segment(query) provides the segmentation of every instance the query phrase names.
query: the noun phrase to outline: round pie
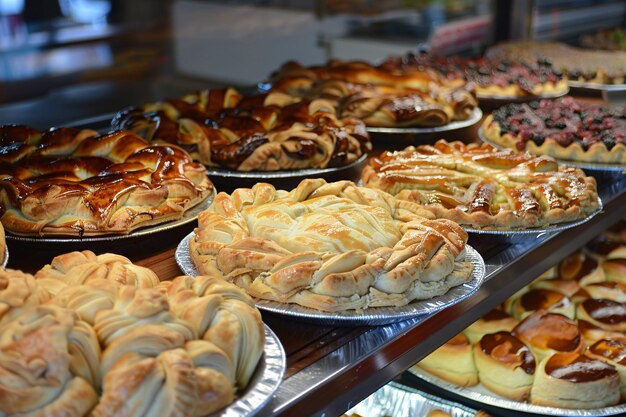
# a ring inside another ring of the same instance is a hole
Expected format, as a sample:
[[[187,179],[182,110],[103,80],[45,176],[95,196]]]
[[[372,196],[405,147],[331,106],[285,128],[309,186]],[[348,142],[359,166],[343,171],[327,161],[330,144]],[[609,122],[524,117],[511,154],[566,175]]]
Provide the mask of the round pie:
[[[401,69],[379,67],[362,62],[330,61],[326,66],[304,67],[297,63],[290,62],[282,66],[274,76],[269,94],[293,100],[321,98],[330,100],[336,105],[338,114],[343,117],[352,116],[361,119],[370,127],[426,127],[441,126],[457,120],[466,120],[472,116],[477,103],[472,90],[467,88],[464,82],[449,83],[435,74],[416,70],[408,71]]]
[[[551,63],[554,68],[561,71],[570,80],[586,83],[601,84],[624,84],[626,79],[626,51],[609,51],[589,50],[573,47],[563,43],[551,42],[544,42],[522,41],[518,42],[502,43],[488,49],[486,56],[491,59],[504,59],[516,62],[522,62],[532,65],[538,61],[546,61]]]
[[[143,139],[129,131],[119,131],[100,136],[95,131],[64,128],[41,132],[26,126],[2,126],[0,130],[0,195],[1,221],[7,231],[19,235],[47,235],[92,236],[108,234],[126,234],[140,227],[180,219],[187,210],[204,200],[213,193],[213,186],[209,180],[202,165],[194,162],[184,150],[173,146],[151,146]]]
[[[567,80],[563,78],[561,73],[553,68],[549,62],[540,61],[535,66],[503,59],[490,59],[484,58],[472,59],[462,58],[458,56],[442,57],[425,53],[410,53],[404,56],[388,58],[381,66],[405,71],[420,70],[432,70],[437,72],[449,82],[469,82],[473,84],[478,97],[493,98],[520,98],[528,96],[555,95],[564,94],[568,91]]]
[[[210,208],[199,215],[199,226],[190,242],[190,253],[196,268],[204,274],[219,274],[247,290],[252,297],[284,303],[294,303],[321,310],[334,311],[372,307],[405,305],[415,299],[429,299],[471,279],[472,264],[463,260],[467,235],[456,223],[448,220],[430,220],[435,216],[413,203],[397,199],[381,191],[360,187],[348,181],[328,183],[321,179],[306,179],[291,191],[277,190],[269,184],[260,183],[249,189],[238,189],[231,195],[219,193]]]
[[[526,104],[508,104],[498,109],[485,119],[482,128],[485,138],[498,145],[513,149],[528,151],[536,155],[549,155],[559,159],[584,162],[626,164],[626,109],[611,110],[595,104],[580,102],[570,97],[554,100],[543,100]]]
[[[336,167],[351,164],[372,148],[363,122],[353,117],[337,117],[335,105],[327,100],[286,100],[282,97],[266,94],[245,98],[234,89],[204,90],[184,97],[127,109],[117,114],[113,122],[113,127],[135,131],[150,142],[174,143],[187,149],[194,159],[209,167],[220,167],[240,171],[269,171]]]
[[[361,180],[365,186],[383,190],[401,199],[413,201],[422,205],[437,217],[450,219],[460,224],[476,228],[497,229],[540,227],[584,218],[598,209],[598,200],[595,178],[587,176],[578,168],[559,165],[550,157],[535,157],[529,154],[498,150],[487,144],[466,144],[441,140],[432,145],[423,145],[394,152],[385,152],[377,158],[372,158],[361,174]]]

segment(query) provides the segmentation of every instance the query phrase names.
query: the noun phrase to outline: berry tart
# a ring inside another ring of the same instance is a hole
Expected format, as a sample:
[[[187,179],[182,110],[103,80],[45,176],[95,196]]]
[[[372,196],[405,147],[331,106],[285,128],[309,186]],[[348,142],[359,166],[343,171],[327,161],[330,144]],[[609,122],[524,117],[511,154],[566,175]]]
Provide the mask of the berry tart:
[[[523,104],[508,104],[498,109],[485,119],[482,128],[482,133],[486,139],[498,145],[538,155],[548,155],[558,159],[583,162],[614,164],[626,164],[626,109],[612,110],[595,104],[579,102],[570,96],[555,100],[544,100]]]

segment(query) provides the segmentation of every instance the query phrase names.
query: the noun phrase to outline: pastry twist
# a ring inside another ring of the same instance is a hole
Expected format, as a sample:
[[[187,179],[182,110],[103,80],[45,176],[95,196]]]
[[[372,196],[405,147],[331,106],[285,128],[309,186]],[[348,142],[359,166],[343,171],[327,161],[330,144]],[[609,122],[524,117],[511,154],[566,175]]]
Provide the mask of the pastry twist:
[[[39,305],[24,309],[13,321],[0,326],[0,415],[57,415],[86,416],[98,400],[97,388],[100,381],[100,346],[92,328],[80,320],[69,310],[54,306]]]
[[[462,262],[467,235],[457,224],[446,220],[427,220],[430,214],[414,204],[396,199],[386,193],[356,186],[348,181],[328,183],[321,179],[302,181],[298,187],[290,192],[276,190],[270,184],[257,184],[251,189],[238,189],[231,196],[220,192],[210,208],[201,214],[194,238],[190,243],[191,257],[202,274],[220,274],[247,290],[253,297],[287,303],[293,303],[328,311],[365,308],[369,306],[404,305],[415,299],[425,299],[445,293],[448,289],[467,281],[471,275],[471,263]]]

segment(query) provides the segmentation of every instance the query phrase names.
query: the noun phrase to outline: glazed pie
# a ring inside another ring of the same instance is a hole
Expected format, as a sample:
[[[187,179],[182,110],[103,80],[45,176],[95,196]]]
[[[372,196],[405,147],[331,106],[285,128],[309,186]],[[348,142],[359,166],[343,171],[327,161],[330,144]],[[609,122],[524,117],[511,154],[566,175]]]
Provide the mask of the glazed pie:
[[[552,42],[512,42],[497,45],[488,49],[486,56],[491,59],[503,59],[515,62],[523,62],[529,65],[533,65],[539,61],[550,62],[555,69],[561,71],[568,79],[585,83],[608,84],[624,84],[626,75],[626,51],[606,51],[588,50],[572,47],[562,43]]]
[[[150,145],[132,132],[120,131],[100,136],[95,131],[64,128],[41,132],[25,126],[5,126],[0,128],[0,203],[2,210],[1,221],[7,231],[20,235],[45,235],[92,236],[108,234],[127,234],[140,227],[180,219],[187,210],[204,200],[213,192],[213,186],[206,175],[204,166],[194,162],[184,150],[173,146]]]
[[[199,226],[190,242],[190,253],[196,268],[203,274],[219,274],[247,290],[252,297],[284,303],[291,303],[326,311],[334,311],[385,306],[401,306],[417,299],[426,299],[443,294],[452,287],[468,281],[471,276],[472,264],[463,260],[467,235],[457,224],[448,220],[431,220],[432,214],[413,203],[397,199],[381,191],[356,186],[347,180],[329,184],[320,178],[303,180],[293,191],[276,190],[271,184],[258,183],[251,189],[238,189],[231,195],[219,193],[210,208],[199,215]]]
[[[394,152],[384,152],[377,158],[372,158],[361,174],[361,180],[365,186],[385,191],[401,199],[413,201],[420,204],[439,218],[447,218],[461,224],[476,228],[499,229],[523,228],[546,226],[583,218],[598,209],[598,200],[595,178],[586,176],[581,169],[557,164],[554,159],[547,157],[535,157],[529,154],[498,150],[487,144],[466,144],[441,140],[433,145],[423,145]]]
[[[558,100],[543,100],[526,104],[508,104],[498,109],[484,121],[482,128],[484,136],[494,143],[508,148],[528,151],[536,155],[549,155],[559,159],[573,161],[622,164],[626,163],[626,109],[612,110],[594,104],[580,102],[569,96]]]
[[[530,96],[553,95],[564,94],[568,91],[567,81],[562,75],[560,71],[555,70],[549,62],[541,61],[533,65],[502,59],[498,60],[484,58],[468,59],[455,56],[447,58],[425,53],[410,53],[404,56],[389,58],[381,65],[385,68],[407,71],[422,70],[432,70],[437,72],[450,83],[457,81],[461,84],[467,82],[473,84],[477,97],[494,98],[520,98]]]
[[[449,83],[437,75],[421,71],[408,71],[397,69],[378,67],[361,62],[330,61],[326,66],[304,67],[297,63],[290,62],[282,66],[274,75],[269,95],[288,97],[292,100],[321,98],[333,101],[340,116],[353,116],[363,120],[369,127],[428,127],[441,126],[457,120],[466,120],[471,117],[477,105],[473,92],[462,82]]]
[[[115,128],[132,130],[152,143],[172,143],[183,147],[197,160],[210,167],[219,167],[241,171],[269,171],[337,167],[352,163],[372,148],[363,122],[353,117],[337,117],[334,104],[327,100],[285,100],[279,96],[270,96],[266,94],[244,99],[236,90],[229,88],[203,91],[183,97],[127,109],[117,114],[113,122]]]

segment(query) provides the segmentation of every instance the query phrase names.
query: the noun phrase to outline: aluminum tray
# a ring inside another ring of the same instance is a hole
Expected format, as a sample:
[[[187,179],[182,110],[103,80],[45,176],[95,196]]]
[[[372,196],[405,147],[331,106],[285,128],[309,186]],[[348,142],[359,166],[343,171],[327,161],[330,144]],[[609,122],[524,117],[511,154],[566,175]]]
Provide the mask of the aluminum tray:
[[[587,222],[603,210],[602,200],[598,196],[598,209],[591,213],[586,217],[577,221],[567,222],[557,224],[538,228],[520,229],[499,230],[497,229],[476,229],[463,226],[464,230],[469,233],[495,235],[499,235],[515,237],[522,235],[535,235],[547,233],[552,233],[564,230],[581,225]]]
[[[264,353],[246,389],[238,395],[236,400],[224,409],[210,415],[210,417],[249,417],[254,415],[272,396],[282,381],[286,365],[286,355],[278,338],[268,326],[264,324],[265,332],[265,340]]]
[[[477,94],[476,96],[481,104],[487,104],[491,106],[499,105],[503,105],[509,103],[520,103],[543,99],[547,99],[558,98],[567,95],[569,92],[569,87],[559,92],[555,92],[550,94],[530,95],[518,96],[493,96]]]
[[[485,265],[482,256],[467,244],[466,249],[466,260],[473,264],[472,278],[469,282],[453,288],[443,295],[427,300],[415,301],[401,307],[374,307],[361,311],[352,310],[337,312],[326,312],[305,307],[294,304],[286,304],[264,300],[255,300],[256,305],[260,310],[291,317],[300,321],[326,325],[380,325],[392,323],[430,314],[463,300],[478,290],[484,280],[485,272]],[[195,233],[192,232],[183,239],[178,246],[175,255],[176,262],[186,275],[195,276],[199,274],[191,258],[189,250],[189,242]]]
[[[559,164],[572,166],[587,170],[596,171],[626,171],[626,164],[610,164],[602,163],[584,162],[556,159],[555,159]],[[482,126],[478,131],[478,135],[481,140],[486,143],[498,149],[506,150],[507,149],[511,149],[498,144],[486,138],[483,132]]]
[[[609,91],[626,91],[626,84],[605,84],[585,82],[578,81],[572,80],[568,80],[568,85],[572,88],[583,90],[596,92]]]
[[[581,417],[624,415],[626,412],[626,404],[608,407],[591,409],[571,409],[541,406],[511,400],[494,393],[480,384],[472,387],[461,387],[436,377],[417,367],[413,367],[408,370],[413,374],[425,381],[435,386],[464,398],[481,403],[486,405],[519,412],[547,416],[572,416]]]
[[[329,182],[347,179],[355,181],[359,178],[362,169],[367,162],[368,154],[365,153],[355,161],[345,166],[320,169],[287,170],[281,171],[253,171],[247,172],[208,167],[206,171],[214,185],[221,191],[231,191],[237,188],[250,188],[255,184],[259,182],[266,182],[271,184],[280,189],[294,189],[304,178],[323,178]]]
[[[180,227],[195,221],[201,211],[206,210],[212,202],[215,195],[215,188],[213,193],[204,200],[186,211],[181,219],[175,221],[163,223],[138,229],[130,233],[121,235],[87,236],[89,237],[57,236],[25,236],[13,235],[7,232],[6,237],[6,241],[13,241],[33,243],[39,244],[39,243],[47,245],[51,243],[83,245],[83,243],[96,242],[108,242],[122,240],[129,240],[148,237],[153,235]]]
[[[402,128],[380,127],[367,127],[366,130],[371,133],[398,134],[409,134],[414,135],[446,132],[463,129],[474,125],[482,119],[483,113],[479,107],[476,107],[470,117],[466,120],[452,122],[442,126],[432,127],[412,127]]]
[[[390,382],[351,409],[345,413],[349,416],[356,413],[365,417],[382,417],[386,416],[401,417],[410,417],[425,416],[430,412],[434,410],[440,410],[448,413],[454,417],[474,417],[477,411],[466,406],[425,393],[416,389],[393,382]]]
[[[8,246],[5,245],[5,251],[4,256],[2,260],[1,268],[6,268],[9,258],[9,253]]]

